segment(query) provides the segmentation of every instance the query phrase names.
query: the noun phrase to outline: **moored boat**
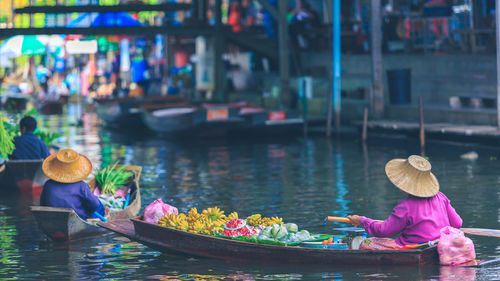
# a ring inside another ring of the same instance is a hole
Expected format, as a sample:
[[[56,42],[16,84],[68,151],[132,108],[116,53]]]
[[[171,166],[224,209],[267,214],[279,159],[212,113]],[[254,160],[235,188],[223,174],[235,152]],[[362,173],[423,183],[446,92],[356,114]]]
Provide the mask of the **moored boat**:
[[[283,246],[246,242],[193,233],[169,228],[142,221],[139,217],[129,220],[119,220],[107,222],[99,222],[98,225],[136,241],[162,251],[179,253],[186,255],[222,259],[231,261],[257,263],[305,264],[314,265],[424,265],[437,264],[439,260],[436,246],[423,249],[366,251],[358,250],[309,248],[294,246]]]
[[[156,106],[156,109],[170,107],[172,103],[178,103],[184,100],[176,96],[166,96],[164,97],[132,98],[106,99],[98,99],[96,102],[96,112],[101,120],[105,123],[106,126],[116,129],[121,128],[128,128],[142,129],[145,127],[141,117],[143,105],[148,106]]]
[[[35,197],[39,196],[42,190],[44,184],[47,179],[42,170],[42,166],[43,160],[8,160],[5,165],[4,180],[1,185],[2,189],[15,190],[23,194],[31,194]]]
[[[157,133],[168,136],[174,136],[187,133],[196,128],[204,121],[203,117],[203,112],[194,107],[184,106],[182,107],[177,107],[154,110],[148,110],[148,108],[143,109],[142,113],[142,117],[145,124],[149,129]]]
[[[38,110],[41,114],[48,115],[59,115],[63,113],[63,102],[59,101],[46,101],[39,104]]]
[[[78,216],[73,209],[67,208],[60,208],[41,206],[31,206],[31,210],[41,230],[49,237],[54,240],[59,241],[71,240],[79,238],[101,234],[105,230],[97,226],[96,223],[99,220],[93,219],[85,221]],[[134,173],[133,179],[130,186],[131,190],[130,199],[130,204],[125,208],[121,210],[111,212],[108,219],[111,221],[121,219],[125,219],[133,217],[137,215],[141,207],[141,200],[139,183],[142,167],[138,166],[126,165],[126,169]],[[96,186],[95,178],[87,182],[92,191]]]

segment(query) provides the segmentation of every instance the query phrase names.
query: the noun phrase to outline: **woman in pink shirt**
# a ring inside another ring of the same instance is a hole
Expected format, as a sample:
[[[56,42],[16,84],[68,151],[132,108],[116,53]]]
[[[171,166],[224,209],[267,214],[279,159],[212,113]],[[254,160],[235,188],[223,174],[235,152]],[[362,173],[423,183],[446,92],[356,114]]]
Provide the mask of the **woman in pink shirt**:
[[[368,233],[374,237],[365,240],[361,245],[361,249],[381,250],[396,249],[409,245],[422,243],[439,239],[440,235],[440,229],[447,226],[458,228],[462,227],[462,220],[451,205],[449,200],[443,193],[439,192],[439,184],[436,178],[431,172],[431,164],[424,158],[413,154],[407,159],[394,159],[388,162],[385,167],[386,174],[391,182],[409,196],[397,204],[389,218],[384,221],[377,221],[363,216],[351,215],[347,217],[354,226],[362,225]],[[396,235],[400,234],[395,240],[388,238]]]

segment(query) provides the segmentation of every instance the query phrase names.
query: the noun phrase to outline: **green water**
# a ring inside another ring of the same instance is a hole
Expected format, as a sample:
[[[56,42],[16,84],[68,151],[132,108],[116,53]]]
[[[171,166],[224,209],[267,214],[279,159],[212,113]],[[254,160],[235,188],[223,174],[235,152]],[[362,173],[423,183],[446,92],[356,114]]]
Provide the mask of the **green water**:
[[[380,219],[386,218],[403,195],[389,183],[384,173],[384,165],[390,159],[420,153],[416,142],[404,140],[371,140],[365,148],[355,139],[326,139],[322,137],[255,140],[191,141],[174,142],[162,140],[139,133],[124,135],[101,129],[95,115],[85,115],[83,128],[70,126],[71,118],[50,117],[41,122],[43,126],[53,126],[64,136],[56,144],[62,147],[71,147],[88,156],[96,168],[119,160],[123,163],[143,166],[141,181],[141,192],[144,207],[155,199],[160,198],[184,212],[195,205],[199,209],[218,206],[227,212],[236,211],[242,216],[258,213],[267,216],[279,216],[313,232],[333,233],[332,228],[346,225],[322,225],[325,215],[343,216],[354,213]],[[211,259],[200,259],[163,253],[113,234],[64,243],[53,243],[44,238],[29,211],[30,199],[6,194],[0,198],[0,280],[75,280],[98,279],[129,280],[159,279],[170,280],[471,280],[500,280],[500,265],[483,268],[456,268],[433,266],[426,267],[324,266],[237,264]],[[443,190],[464,220],[464,227],[476,227],[500,229],[500,149],[429,142],[426,152]],[[500,258],[500,238],[470,236],[474,241],[478,258],[482,260]],[[476,161],[462,160],[459,155],[472,150],[478,151],[479,157]]]

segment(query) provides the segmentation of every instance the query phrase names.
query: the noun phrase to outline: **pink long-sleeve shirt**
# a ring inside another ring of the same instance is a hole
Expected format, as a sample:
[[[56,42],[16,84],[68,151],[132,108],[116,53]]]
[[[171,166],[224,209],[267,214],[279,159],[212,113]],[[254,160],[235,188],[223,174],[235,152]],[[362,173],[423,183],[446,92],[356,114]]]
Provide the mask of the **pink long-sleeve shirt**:
[[[393,211],[389,218],[382,222],[365,217],[361,217],[360,222],[369,234],[376,237],[392,237],[400,233],[402,234],[396,239],[396,243],[402,246],[412,244],[416,244],[439,239],[440,235],[440,229],[446,226],[451,226],[457,228],[462,227],[462,220],[450,203],[450,200],[442,193],[440,192],[433,197],[429,198],[419,198],[411,196],[400,201]]]

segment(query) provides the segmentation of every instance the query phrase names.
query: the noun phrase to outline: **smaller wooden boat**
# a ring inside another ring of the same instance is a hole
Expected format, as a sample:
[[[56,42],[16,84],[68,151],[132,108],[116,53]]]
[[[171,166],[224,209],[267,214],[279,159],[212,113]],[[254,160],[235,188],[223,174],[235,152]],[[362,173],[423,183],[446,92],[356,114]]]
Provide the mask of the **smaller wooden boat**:
[[[187,106],[183,107],[177,107],[160,109],[151,111],[146,108],[142,110],[142,117],[145,124],[148,128],[157,133],[167,136],[173,136],[185,134],[193,130],[204,121],[204,117],[203,112],[194,107]]]
[[[96,225],[98,219],[90,219],[86,221],[80,218],[73,209],[67,208],[59,208],[40,206],[31,206],[31,210],[41,230],[49,237],[54,240],[59,241],[71,240],[79,238],[97,235],[103,233],[104,230]],[[128,166],[127,164],[126,169],[134,173],[134,177],[130,187],[132,191],[130,199],[130,204],[124,209],[110,213],[109,220],[125,219],[133,217],[137,215],[141,207],[141,200],[139,183],[142,167],[138,166]],[[88,182],[92,192],[96,185],[95,179],[93,179]]]
[[[8,111],[17,112],[21,112],[25,110],[26,110],[27,104],[29,97],[28,95],[22,95],[16,96],[18,95],[11,95],[13,96],[8,96],[3,104],[3,109]]]
[[[230,261],[258,263],[300,264],[333,266],[334,265],[422,265],[437,264],[439,260],[436,246],[423,249],[401,250],[389,250],[371,251],[340,249],[310,248],[295,246],[283,246],[246,242],[187,232],[164,227],[142,221],[139,217],[128,220],[119,220],[107,222],[98,222],[100,226],[161,251],[178,253],[190,256],[197,256],[222,259]]]
[[[41,114],[48,115],[59,115],[63,113],[63,103],[60,101],[47,101],[43,102],[39,105],[38,110]]]
[[[42,167],[43,160],[7,160],[5,167],[5,172],[4,180],[0,186],[3,189],[19,191],[22,194],[31,194],[35,197],[39,196],[45,183],[48,178],[43,174]]]
[[[101,120],[105,123],[106,126],[116,129],[123,128],[132,129],[130,128],[141,129],[145,127],[141,117],[142,113],[141,107],[144,105],[157,106],[157,109],[169,107],[171,103],[173,104],[185,101],[177,96],[167,96],[163,97],[133,98],[132,97],[113,99],[98,99],[96,102],[96,112]]]

